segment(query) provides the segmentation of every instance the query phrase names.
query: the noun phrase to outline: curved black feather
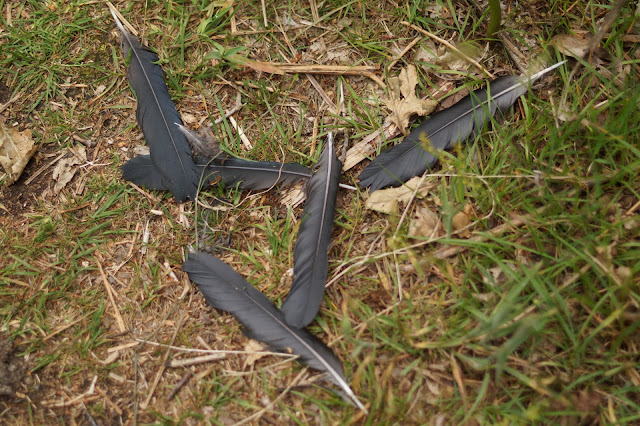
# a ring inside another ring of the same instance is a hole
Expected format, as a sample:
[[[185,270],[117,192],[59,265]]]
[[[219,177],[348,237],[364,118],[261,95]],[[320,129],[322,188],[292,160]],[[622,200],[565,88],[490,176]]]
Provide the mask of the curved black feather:
[[[294,250],[294,263],[293,282],[289,293],[281,308],[288,323],[296,327],[303,327],[309,324],[315,318],[323,298],[328,268],[328,251],[331,240],[331,235],[334,219],[335,206],[342,166],[334,151],[332,138],[330,137],[320,159],[318,169],[311,178],[307,187],[307,201],[304,209],[296,243]]]
[[[209,304],[216,308],[229,312],[234,315],[243,326],[248,337],[263,342],[278,351],[296,354],[304,364],[323,372],[347,394],[360,409],[366,410],[345,381],[341,362],[329,348],[305,330],[296,328],[287,324],[281,311],[275,307],[269,299],[221,260],[207,253],[191,253],[182,268],[197,285]]]
[[[199,175],[192,159],[191,152],[184,135],[180,132],[175,123],[182,123],[181,119],[169,94],[164,78],[164,73],[161,67],[156,64],[158,58],[155,53],[143,47],[137,38],[126,31],[112,10],[116,23],[122,34],[122,45],[125,57],[130,56],[130,61],[127,76],[131,86],[137,97],[138,103],[136,114],[137,119],[149,147],[152,161],[163,178],[164,185],[174,196],[177,202],[183,202],[188,198],[195,199],[198,187]]]
[[[261,162],[235,158],[215,159],[211,161],[201,158],[196,158],[195,163],[198,170],[198,177],[204,173],[203,183],[208,185],[219,180],[226,186],[236,186],[240,189],[258,191],[268,189],[276,185],[292,185],[302,180],[310,178],[312,174],[309,169],[297,163]],[[163,177],[153,163],[149,155],[134,157],[122,166],[122,170],[124,179],[153,190],[167,190],[166,182]]]
[[[498,109],[503,110],[508,109],[527,89],[516,76],[505,76],[495,80],[486,88],[477,89],[450,108],[441,111],[429,117],[409,134],[403,141],[378,155],[359,175],[359,185],[370,188],[371,192],[387,186],[398,186],[415,176],[421,175],[437,161],[437,150],[447,150],[459,142],[474,136]],[[423,149],[423,143],[426,139],[430,143],[433,154]]]

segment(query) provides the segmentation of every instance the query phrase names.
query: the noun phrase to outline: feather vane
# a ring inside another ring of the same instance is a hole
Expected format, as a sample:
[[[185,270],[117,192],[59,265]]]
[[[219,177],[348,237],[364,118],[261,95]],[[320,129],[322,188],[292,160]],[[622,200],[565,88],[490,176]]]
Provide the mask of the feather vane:
[[[130,56],[129,66],[127,76],[131,86],[137,97],[138,103],[136,114],[137,120],[143,131],[145,139],[149,145],[152,161],[161,177],[165,187],[170,190],[178,202],[183,202],[188,198],[195,199],[198,187],[198,172],[193,162],[190,149],[185,137],[174,123],[181,123],[181,119],[169,94],[164,78],[164,73],[161,67],[156,64],[158,57],[155,53],[143,47],[138,39],[127,31],[117,17],[113,10],[110,10],[122,35],[122,45],[125,57]],[[149,179],[157,184],[157,178]]]
[[[335,206],[342,166],[335,153],[333,145],[333,139],[330,135],[318,165],[318,169],[309,180],[307,188],[307,201],[304,209],[296,243],[294,250],[294,275],[291,289],[281,308],[288,323],[296,327],[303,327],[309,324],[315,318],[323,298],[328,269],[328,252],[334,220]]]
[[[474,137],[482,127],[498,110],[505,111],[522,95],[526,93],[529,83],[545,73],[561,65],[563,61],[528,78],[513,76],[500,77],[492,82],[487,87],[476,90],[451,107],[432,115],[416,128],[400,143],[379,154],[359,175],[360,185],[369,188],[371,192],[389,186],[398,186],[412,178],[421,174],[436,163],[439,150],[446,150],[460,142]],[[423,144],[429,145],[429,151],[426,150]]]
[[[300,357],[301,362],[328,375],[332,382],[338,385],[361,410],[367,411],[351,389],[345,379],[341,363],[332,350],[305,330],[293,327],[286,322],[283,313],[263,294],[221,260],[206,253],[191,253],[183,265],[183,269],[198,286],[208,303],[215,308],[226,311],[234,315],[245,328],[245,334],[249,337],[267,344],[275,350],[283,352],[292,352]]]
[[[195,164],[198,170],[198,176],[203,175],[203,184],[210,184],[218,181],[228,187],[237,187],[243,190],[261,191],[280,184],[285,186],[292,185],[302,180],[309,179],[312,173],[309,169],[297,163],[261,162],[229,157],[224,159],[220,157],[212,160],[204,158],[195,158]],[[141,155],[133,158],[122,166],[123,177],[137,185],[154,190],[166,190],[168,187],[165,180],[153,163],[149,155]]]

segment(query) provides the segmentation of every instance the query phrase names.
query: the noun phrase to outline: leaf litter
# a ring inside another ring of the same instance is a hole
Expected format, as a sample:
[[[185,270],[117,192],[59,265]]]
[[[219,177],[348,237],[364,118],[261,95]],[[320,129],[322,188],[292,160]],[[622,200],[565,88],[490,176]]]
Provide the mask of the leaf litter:
[[[6,184],[10,185],[17,181],[29,161],[37,149],[32,137],[31,131],[27,130],[20,132],[10,127],[7,127],[4,122],[0,121],[0,162],[7,175]]]
[[[410,65],[406,68],[402,69],[399,75],[395,77],[391,77],[388,82],[389,88],[389,97],[386,101],[386,106],[391,112],[390,119],[405,135],[408,134],[409,119],[415,115],[422,116],[426,116],[435,109],[437,102],[430,99],[421,99],[416,96],[416,87],[418,84],[418,76],[414,65]]]
[[[86,150],[84,146],[79,145],[74,148],[73,147],[69,149],[69,153],[57,163],[53,171],[52,179],[56,182],[53,189],[54,193],[57,194],[73,179],[78,170],[78,166],[86,163],[87,161]]]
[[[366,208],[386,214],[397,214],[399,209],[399,203],[406,204],[414,197],[419,198],[425,197],[436,185],[427,181],[418,175],[401,186],[400,187],[383,189],[373,192],[367,199],[365,203]]]

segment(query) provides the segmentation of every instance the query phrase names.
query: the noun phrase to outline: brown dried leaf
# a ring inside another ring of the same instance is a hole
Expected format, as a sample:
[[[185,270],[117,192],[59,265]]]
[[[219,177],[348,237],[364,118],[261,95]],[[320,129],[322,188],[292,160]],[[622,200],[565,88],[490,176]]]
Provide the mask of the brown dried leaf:
[[[424,116],[430,113],[435,109],[437,102],[430,99],[423,100],[417,97],[415,92],[415,88],[418,83],[417,73],[415,66],[411,65],[401,71],[398,77],[393,77],[388,80],[389,85],[390,97],[386,102],[386,106],[391,110],[390,120],[395,123],[402,132],[406,135],[409,124],[409,120],[411,116],[416,115]]]
[[[54,187],[54,193],[58,193],[69,183],[76,173],[78,169],[77,166],[87,162],[85,146],[79,145],[75,148],[70,149],[70,155],[60,160],[57,164],[53,171],[52,178],[56,183]]]
[[[350,61],[351,52],[347,49],[333,49],[326,52],[326,58],[327,62],[331,62],[339,64],[344,64],[353,63],[353,61]]]
[[[465,212],[461,211],[461,212],[456,213],[452,219],[452,226],[455,231],[462,229],[470,224],[470,220]],[[459,235],[464,238],[470,236],[470,232],[467,228],[467,230],[461,231]]]
[[[257,341],[251,339],[245,344],[244,349],[248,354],[247,358],[245,359],[244,366],[245,370],[249,365],[253,369],[255,362],[268,355],[264,352],[264,345]]]
[[[463,71],[468,69],[473,64],[466,58],[470,58],[479,63],[485,53],[482,47],[476,43],[472,42],[464,42],[455,47],[459,50],[450,50],[445,54],[437,59],[437,63],[444,69]]]
[[[569,56],[576,58],[584,58],[588,52],[589,46],[589,40],[573,35],[565,34],[561,34],[556,36],[550,41],[550,45],[555,46],[558,51],[563,54]]]
[[[19,132],[12,128],[6,127],[4,123],[0,122],[0,164],[4,169],[8,176],[5,182],[9,185],[13,183],[19,178],[28,162],[37,149],[31,136],[31,131],[27,130]]]
[[[268,74],[284,75],[285,72],[276,66],[273,65],[266,62],[255,61],[243,58],[241,61],[242,64],[256,71],[261,72],[270,73]]]
[[[309,46],[309,50],[313,53],[317,53],[321,55],[325,53],[327,51],[327,47],[325,42],[323,38],[320,38],[314,42]]]
[[[369,196],[365,203],[366,208],[387,214],[394,214],[398,213],[398,204],[410,201],[416,188],[418,188],[416,195],[417,198],[427,195],[428,191],[434,187],[431,183],[424,180],[420,186],[421,177],[417,176],[408,181],[402,186],[395,188],[389,188],[376,191]]]
[[[443,226],[437,214],[426,207],[418,207],[409,223],[408,236],[411,238],[432,238],[440,236],[444,234]]]
[[[438,59],[437,52],[437,48],[433,42],[429,41],[419,46],[414,56],[414,62],[424,62],[432,66],[432,64]]]

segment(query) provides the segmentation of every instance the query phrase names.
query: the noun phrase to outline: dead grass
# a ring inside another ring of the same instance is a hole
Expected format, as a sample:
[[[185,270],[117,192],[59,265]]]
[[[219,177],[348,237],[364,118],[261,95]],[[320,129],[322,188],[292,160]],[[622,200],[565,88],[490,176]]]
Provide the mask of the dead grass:
[[[411,202],[406,216],[382,214],[365,209],[365,194],[353,190],[340,192],[330,257],[330,288],[311,332],[330,345],[343,362],[352,387],[371,412],[367,417],[323,387],[314,373],[279,355],[259,358],[231,315],[211,310],[180,268],[186,248],[196,242],[214,252],[279,305],[288,292],[300,207],[291,210],[280,203],[278,190],[258,195],[212,187],[199,198],[214,207],[175,204],[169,195],[136,188],[121,180],[118,169],[143,142],[117,36],[105,5],[98,3],[1,1],[4,29],[0,31],[0,103],[20,95],[0,113],[7,124],[32,131],[40,147],[21,179],[0,193],[0,346],[12,341],[16,349],[4,358],[26,363],[29,372],[11,384],[12,396],[0,393],[0,418],[4,424],[96,423],[167,423],[464,424],[488,423],[631,424],[638,421],[640,382],[638,363],[639,186],[638,49],[622,35],[637,34],[638,24],[626,8],[602,44],[616,60],[585,66],[571,81],[566,70],[544,80],[504,121],[449,157],[429,177],[431,190]],[[479,11],[465,1],[394,3],[295,2],[266,7],[266,29],[260,1],[235,3],[232,16],[215,2],[153,2],[114,4],[158,53],[179,111],[189,127],[211,126],[224,148],[244,158],[315,163],[327,131],[349,134],[349,148],[381,128],[389,114],[381,85],[409,64],[417,64],[419,97],[453,84],[452,102],[484,74],[463,62],[427,60],[429,53],[443,53],[441,45],[400,23],[406,20],[452,43],[481,39],[486,23]],[[491,46],[478,60],[496,76],[513,72],[557,33],[594,33],[609,7],[606,1],[506,4],[504,45]],[[242,65],[244,58],[269,63],[377,66],[381,71],[353,76],[273,74]],[[59,194],[53,193],[52,161],[78,144],[86,144],[88,161]],[[406,235],[416,206],[436,213],[445,232],[434,240]],[[167,361],[204,355],[191,349],[228,351],[222,360],[176,368],[166,367]],[[470,236],[456,232],[453,218],[462,211],[471,219]],[[550,110],[566,94],[569,120],[563,121]],[[361,164],[345,173],[341,181],[354,186]],[[380,144],[387,144],[400,132],[388,123]],[[215,126],[214,121],[236,106],[238,94],[244,107]],[[240,126],[254,148],[247,149],[236,128]]]

